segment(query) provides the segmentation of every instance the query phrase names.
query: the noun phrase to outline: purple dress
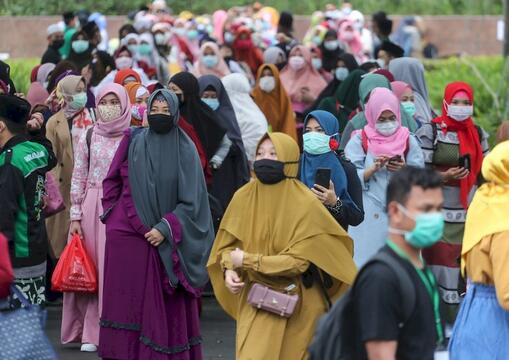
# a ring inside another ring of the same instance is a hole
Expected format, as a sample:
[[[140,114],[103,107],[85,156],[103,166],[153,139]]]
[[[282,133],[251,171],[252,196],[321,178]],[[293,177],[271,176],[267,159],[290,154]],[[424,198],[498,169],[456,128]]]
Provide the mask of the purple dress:
[[[138,216],[132,199],[128,176],[128,160],[129,136],[125,135],[114,158],[108,175],[103,184],[104,195],[103,206],[106,212],[111,209],[106,219],[106,233],[105,268],[103,299],[99,345],[99,356],[105,359],[182,360],[202,359],[200,328],[198,306],[199,290],[191,287],[179,267],[179,256],[173,253],[174,270],[180,283],[176,289],[171,287],[157,249],[148,243],[144,236],[150,229],[145,226]],[[170,213],[164,217],[169,223],[176,243],[181,241],[181,229],[177,218]]]

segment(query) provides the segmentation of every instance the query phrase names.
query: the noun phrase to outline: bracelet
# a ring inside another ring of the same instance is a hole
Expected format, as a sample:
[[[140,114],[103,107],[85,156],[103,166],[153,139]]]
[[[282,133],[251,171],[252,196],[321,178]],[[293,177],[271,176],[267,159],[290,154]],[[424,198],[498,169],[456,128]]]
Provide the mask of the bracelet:
[[[343,205],[343,204],[340,198],[338,196],[336,204],[333,206],[327,206],[327,207],[332,213],[337,215],[340,212]]]

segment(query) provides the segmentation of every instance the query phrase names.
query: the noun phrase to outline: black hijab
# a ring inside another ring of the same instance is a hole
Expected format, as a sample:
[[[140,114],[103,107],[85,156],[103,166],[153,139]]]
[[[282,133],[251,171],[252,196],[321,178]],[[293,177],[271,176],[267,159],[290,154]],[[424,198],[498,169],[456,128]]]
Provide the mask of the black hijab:
[[[167,238],[157,249],[173,287],[180,283],[185,287],[189,285],[195,289],[203,287],[208,280],[206,265],[214,238],[214,233],[210,211],[206,186],[200,161],[194,144],[177,125],[179,117],[179,103],[175,94],[166,89],[155,90],[148,100],[148,110],[155,99],[162,99],[168,103],[173,127],[168,133],[160,134],[153,132],[150,128],[146,128],[132,138],[129,148],[128,159],[128,177],[137,214],[145,226],[157,229]],[[172,216],[176,217],[181,229],[180,239],[177,232],[173,233],[168,223]],[[180,263],[179,269],[174,269],[172,257],[175,245]],[[180,269],[185,277],[181,278]]]
[[[15,86],[10,76],[10,66],[6,63],[0,60],[0,80],[2,80],[5,84],[9,86],[9,94],[14,95],[16,92]]]
[[[330,71],[336,68],[338,59],[340,55],[345,52],[338,46],[335,50],[327,50],[324,45],[324,41],[321,42],[323,43],[319,46],[322,53],[322,66],[325,71]],[[336,30],[328,30],[324,36],[324,40],[328,37],[334,37],[337,41],[338,37]],[[338,43],[339,45],[339,40]]]
[[[214,156],[223,138],[227,131],[225,126],[223,126],[219,118],[206,104],[202,102],[199,93],[199,86],[198,81],[195,76],[188,72],[180,72],[172,77],[169,82],[178,86],[183,92],[184,99],[182,104],[180,104],[180,112],[182,116],[187,122],[191,124],[196,131],[209,160]]]
[[[78,37],[83,37],[83,40],[89,41],[89,46],[87,50],[79,54],[75,52],[71,45],[70,52],[67,60],[72,63],[76,66],[79,72],[86,66],[91,63],[93,58],[92,55],[92,46],[90,40],[85,32],[83,30],[75,32],[71,38],[71,43],[76,40],[78,40]]]

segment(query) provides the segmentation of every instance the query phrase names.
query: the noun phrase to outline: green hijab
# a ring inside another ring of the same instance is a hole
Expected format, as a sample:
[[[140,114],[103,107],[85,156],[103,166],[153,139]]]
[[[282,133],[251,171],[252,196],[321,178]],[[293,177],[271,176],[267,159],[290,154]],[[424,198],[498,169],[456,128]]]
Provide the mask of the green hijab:
[[[342,82],[335,92],[334,96],[328,97],[322,100],[318,105],[317,110],[322,110],[327,111],[335,115],[339,123],[339,132],[343,131],[348,121],[348,117],[358,104],[359,102],[359,87],[362,82],[362,76],[366,73],[362,70],[358,69],[351,72],[347,78]]]

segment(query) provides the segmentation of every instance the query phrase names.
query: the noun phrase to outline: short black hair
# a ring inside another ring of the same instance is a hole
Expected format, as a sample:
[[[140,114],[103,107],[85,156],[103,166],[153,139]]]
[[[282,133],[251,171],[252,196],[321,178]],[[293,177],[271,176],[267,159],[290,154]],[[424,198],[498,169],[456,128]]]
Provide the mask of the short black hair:
[[[63,20],[66,25],[70,25],[69,24],[75,17],[75,13],[71,11],[66,11],[68,12],[64,12],[62,16],[63,16]]]
[[[411,166],[405,166],[404,168],[394,173],[388,185],[387,189],[386,204],[388,205],[390,202],[395,201],[405,206],[409,195],[414,185],[425,190],[440,188],[442,187],[442,177],[435,171],[429,168],[419,168]]]
[[[0,121],[4,122],[7,128],[11,134],[16,135],[25,134],[26,132],[26,123],[20,123],[12,121],[2,117],[0,117]]]
[[[384,19],[378,22],[378,27],[382,35],[388,36],[390,35],[392,31],[393,21],[389,19]]]
[[[381,68],[377,61],[369,61],[364,63],[359,66],[360,69],[365,71],[366,72],[370,72],[373,70]]]

